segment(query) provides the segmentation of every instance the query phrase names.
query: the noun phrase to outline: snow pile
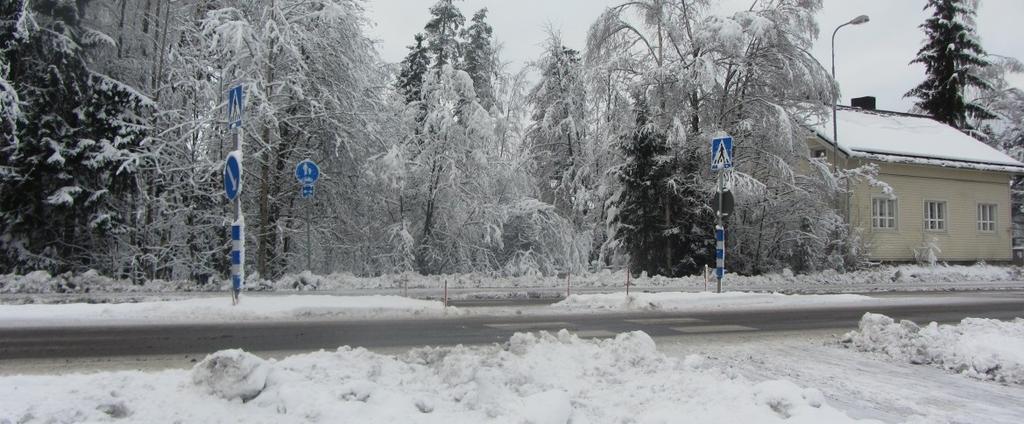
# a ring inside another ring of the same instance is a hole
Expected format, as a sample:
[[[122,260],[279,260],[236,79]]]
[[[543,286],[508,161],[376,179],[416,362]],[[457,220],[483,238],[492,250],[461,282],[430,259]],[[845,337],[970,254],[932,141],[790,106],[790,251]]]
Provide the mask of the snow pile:
[[[203,388],[210,394],[228,400],[239,399],[244,402],[256,397],[262,392],[266,385],[266,380],[270,370],[269,364],[259,357],[240,350],[235,349],[222,351],[210,355],[192,369],[192,383]]]
[[[245,296],[238,305],[232,305],[227,295],[216,298],[203,298],[184,300],[110,304],[96,304],[80,303],[55,305],[46,304],[0,305],[0,326],[49,325],[80,325],[89,323],[130,322],[219,322],[297,319],[331,319],[340,318],[359,319],[421,317],[426,316],[437,317],[462,314],[459,309],[452,307],[445,308],[442,302],[412,299],[394,296],[364,296],[352,297],[309,295],[271,296]]]
[[[966,318],[957,325],[940,325],[934,322],[922,327],[910,321],[903,320],[898,323],[886,316],[868,313],[861,320],[858,331],[850,332],[844,336],[842,343],[862,351],[880,352],[898,360],[918,364],[931,364],[976,378],[1024,385],[1024,319],[1019,318],[1010,322],[988,319]]]
[[[0,422],[112,421],[111,411],[134,422],[242,422],[271,423],[343,422],[364,423],[545,423],[688,422],[800,423],[859,423],[826,403],[821,391],[799,387],[788,381],[753,382],[731,371],[707,367],[701,357],[693,356],[680,360],[662,355],[648,335],[638,332],[622,334],[611,340],[587,341],[563,331],[556,334],[516,334],[506,344],[481,347],[420,348],[399,356],[384,356],[359,348],[348,348],[264,361],[238,351],[218,352],[190,371],[100,373],[91,375],[0,377]],[[244,393],[232,390],[237,385],[245,388]]]
[[[627,296],[623,293],[572,295],[565,300],[552,305],[553,308],[569,311],[624,311],[637,310],[660,311],[703,311],[725,309],[758,309],[778,307],[787,307],[816,306],[842,304],[853,304],[874,300],[866,296],[846,294],[834,295],[789,295],[774,293],[753,293],[731,292],[718,294],[714,293],[691,293],[665,292],[663,293],[633,293]]]

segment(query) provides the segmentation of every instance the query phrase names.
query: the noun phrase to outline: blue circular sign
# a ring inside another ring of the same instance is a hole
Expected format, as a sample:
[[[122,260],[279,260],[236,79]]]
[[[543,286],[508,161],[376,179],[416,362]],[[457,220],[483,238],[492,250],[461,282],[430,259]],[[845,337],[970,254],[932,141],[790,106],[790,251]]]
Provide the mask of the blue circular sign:
[[[312,185],[319,179],[320,173],[318,165],[310,160],[309,159],[301,161],[296,167],[295,172],[297,180],[304,185]]]
[[[229,200],[235,200],[238,196],[241,190],[242,178],[242,168],[238,156],[233,152],[228,155],[224,168],[224,183],[225,193]]]

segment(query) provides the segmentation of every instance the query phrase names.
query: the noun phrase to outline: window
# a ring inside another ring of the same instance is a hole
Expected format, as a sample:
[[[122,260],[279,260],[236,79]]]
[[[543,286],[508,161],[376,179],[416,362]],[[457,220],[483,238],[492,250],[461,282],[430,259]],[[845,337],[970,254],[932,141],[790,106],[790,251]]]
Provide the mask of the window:
[[[874,198],[872,201],[872,229],[896,229],[897,203],[895,199],[883,198]]]
[[[811,153],[811,157],[814,158],[826,158],[827,154],[825,149],[813,149]]]
[[[946,202],[942,201],[925,201],[924,222],[925,230],[932,231],[946,231],[946,221],[947,213]]]
[[[978,204],[978,231],[983,232],[995,232],[996,228],[996,204]]]

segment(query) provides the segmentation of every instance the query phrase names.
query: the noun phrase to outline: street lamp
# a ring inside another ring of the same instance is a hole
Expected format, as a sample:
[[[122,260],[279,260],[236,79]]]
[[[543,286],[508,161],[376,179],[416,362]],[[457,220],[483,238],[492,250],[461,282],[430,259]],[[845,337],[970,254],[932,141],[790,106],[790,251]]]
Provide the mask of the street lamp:
[[[838,96],[833,98],[832,113],[833,135],[833,173],[836,174],[838,165],[838,142],[837,119],[837,108]],[[836,35],[840,29],[848,25],[859,25],[869,22],[869,17],[866,15],[861,15],[839,26],[834,31],[832,37],[832,73],[833,81],[836,82],[835,59],[835,41]],[[843,200],[845,204],[846,213],[844,221],[849,224],[850,218],[850,203],[849,194],[850,190],[849,185],[849,180],[847,179],[846,193]],[[842,206],[837,204],[837,207]]]
[[[834,31],[832,37],[832,69],[831,67],[833,81],[836,81],[835,58],[835,41],[836,35],[841,28],[850,25],[858,25],[866,23],[871,19],[866,15],[861,15],[837,27]],[[837,118],[837,107],[838,97],[833,99],[832,112],[833,136],[833,173],[837,172],[838,152]]]

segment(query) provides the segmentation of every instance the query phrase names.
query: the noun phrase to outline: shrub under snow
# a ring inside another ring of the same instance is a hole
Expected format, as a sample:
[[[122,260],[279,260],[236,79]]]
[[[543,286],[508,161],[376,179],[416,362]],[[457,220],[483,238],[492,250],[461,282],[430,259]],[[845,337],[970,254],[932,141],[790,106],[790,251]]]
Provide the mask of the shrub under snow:
[[[940,325],[934,322],[922,327],[913,322],[904,320],[897,323],[887,316],[868,313],[863,316],[859,325],[859,331],[852,331],[844,336],[843,343],[862,351],[879,352],[898,360],[918,364],[930,364],[977,378],[1024,385],[1024,319],[1018,318],[1012,321],[972,318],[966,318],[957,325]]]

